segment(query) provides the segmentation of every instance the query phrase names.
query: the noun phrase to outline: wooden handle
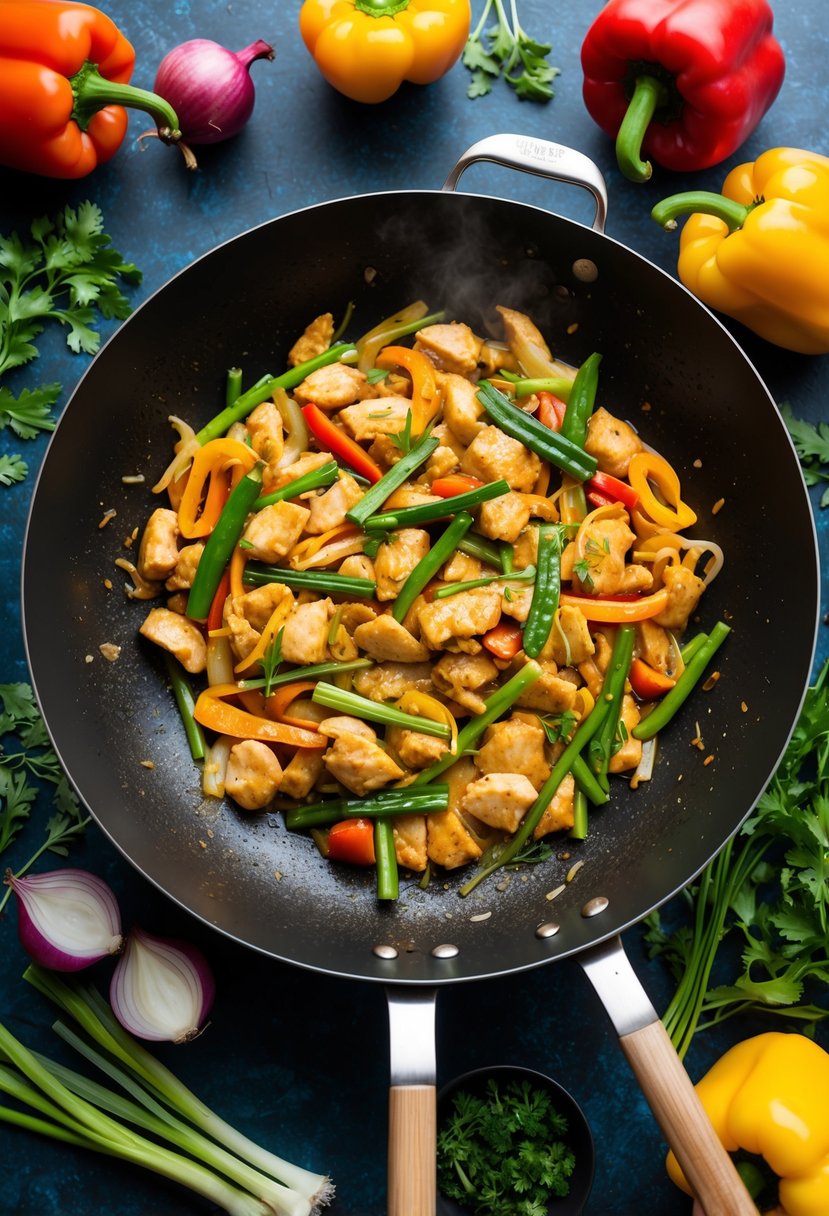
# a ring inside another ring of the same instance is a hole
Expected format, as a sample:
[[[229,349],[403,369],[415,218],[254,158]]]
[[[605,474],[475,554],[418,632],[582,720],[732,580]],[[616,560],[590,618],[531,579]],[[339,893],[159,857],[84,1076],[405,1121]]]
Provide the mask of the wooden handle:
[[[428,1085],[391,1086],[389,1093],[388,1192],[387,1216],[436,1216],[436,1088]]]
[[[620,1043],[647,1100],[690,1185],[708,1216],[757,1216],[757,1209],[708,1119],[691,1081],[682,1064],[661,1021],[657,1021],[620,1037]]]

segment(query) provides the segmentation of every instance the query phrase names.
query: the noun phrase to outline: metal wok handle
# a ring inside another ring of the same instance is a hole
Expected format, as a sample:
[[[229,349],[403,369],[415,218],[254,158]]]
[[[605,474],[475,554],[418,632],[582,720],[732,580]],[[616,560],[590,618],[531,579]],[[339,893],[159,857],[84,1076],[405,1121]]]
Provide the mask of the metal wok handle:
[[[387,993],[389,1018],[391,1082],[389,1094],[388,1183],[387,1216],[436,1216],[436,1058],[435,1025],[436,989],[412,990],[402,987],[389,987]]]
[[[464,152],[448,176],[442,188],[447,191],[454,191],[463,172],[475,162],[490,162],[521,171],[583,187],[593,195],[597,207],[592,227],[599,232],[604,232],[607,210],[607,193],[605,181],[598,167],[585,155],[566,146],[535,138],[513,134],[497,134],[478,141]]]
[[[583,952],[577,959],[600,998],[620,1038],[620,1043],[656,1119],[707,1216],[757,1216],[757,1210],[707,1117],[691,1081],[629,961],[618,937]]]

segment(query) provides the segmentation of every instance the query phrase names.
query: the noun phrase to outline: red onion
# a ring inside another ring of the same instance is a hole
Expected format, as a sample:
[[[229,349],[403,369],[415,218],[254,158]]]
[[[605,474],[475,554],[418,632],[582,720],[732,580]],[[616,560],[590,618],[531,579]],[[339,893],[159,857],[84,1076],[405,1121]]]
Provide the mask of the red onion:
[[[123,943],[119,910],[114,894],[105,882],[91,873],[77,869],[66,869],[18,878],[9,872],[5,880],[18,899],[18,933],[24,949],[34,961],[49,969],[65,972],[80,970],[120,950]]]
[[[212,972],[202,952],[190,943],[155,936],[135,927],[129,933],[125,949],[115,968],[110,987],[109,998],[114,1014],[123,1027],[137,1038],[155,1041],[187,1042],[198,1035],[213,1003],[215,988]]]
[[[241,51],[233,52],[210,40],[196,39],[178,45],[166,55],[159,66],[154,83],[154,91],[170,103],[176,111],[184,144],[210,144],[230,138],[241,130],[249,118],[254,107],[255,93],[249,70],[251,63],[260,58],[274,59],[274,49],[261,39]]]

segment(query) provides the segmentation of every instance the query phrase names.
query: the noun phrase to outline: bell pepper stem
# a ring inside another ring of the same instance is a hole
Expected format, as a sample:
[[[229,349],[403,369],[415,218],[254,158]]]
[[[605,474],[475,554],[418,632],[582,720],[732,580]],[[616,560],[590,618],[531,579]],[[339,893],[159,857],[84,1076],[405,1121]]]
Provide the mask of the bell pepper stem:
[[[392,17],[409,7],[410,0],[355,0],[353,7],[358,11],[368,16],[376,18],[385,17]]]
[[[649,180],[652,174],[652,165],[641,158],[641,146],[648,127],[658,107],[665,104],[667,93],[664,83],[653,76],[644,75],[636,78],[633,94],[616,138],[616,148],[617,162],[623,175],[631,181],[642,182]]]
[[[164,142],[175,143],[181,139],[178,117],[168,102],[157,94],[126,84],[105,79],[100,73],[96,65],[87,61],[70,80],[74,99],[73,118],[81,129],[85,130],[96,113],[108,105],[118,105],[145,111],[153,117],[158,129],[157,134]]]
[[[748,215],[762,199],[746,205],[713,192],[701,191],[689,191],[670,196],[656,204],[651,212],[651,218],[667,231],[675,230],[677,217],[684,214],[697,213],[709,214],[720,219],[728,226],[729,232],[734,232],[743,226]]]

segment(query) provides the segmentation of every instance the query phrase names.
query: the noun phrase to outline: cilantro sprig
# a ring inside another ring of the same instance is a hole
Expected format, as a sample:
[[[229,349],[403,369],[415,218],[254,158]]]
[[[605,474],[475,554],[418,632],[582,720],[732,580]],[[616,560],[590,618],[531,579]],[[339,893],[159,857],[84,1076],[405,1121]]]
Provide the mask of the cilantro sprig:
[[[801,464],[806,484],[812,486],[829,482],[829,423],[823,422],[813,424],[806,420],[796,417],[788,403],[782,403],[780,409]],[[820,498],[820,505],[823,509],[829,505],[829,483]]]
[[[555,94],[551,83],[560,71],[546,60],[552,47],[529,36],[520,24],[517,9],[517,0],[510,0],[510,15],[506,13],[503,0],[486,0],[480,19],[470,34],[463,53],[463,64],[473,75],[466,94],[471,98],[485,96],[490,92],[496,79],[503,77],[521,99],[547,103]],[[493,9],[497,23],[487,28],[486,24]]]

